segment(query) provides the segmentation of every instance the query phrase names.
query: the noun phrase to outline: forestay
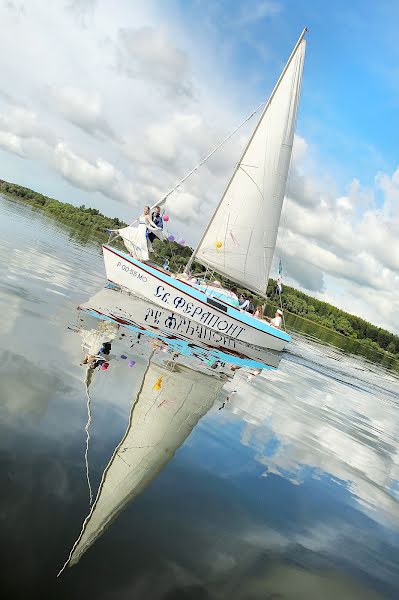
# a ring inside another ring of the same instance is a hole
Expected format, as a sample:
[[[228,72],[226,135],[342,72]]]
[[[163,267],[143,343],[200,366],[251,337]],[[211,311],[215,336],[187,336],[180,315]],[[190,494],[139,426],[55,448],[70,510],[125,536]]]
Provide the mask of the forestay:
[[[303,38],[291,57],[276,87],[263,112],[251,138],[224,193],[221,201],[195,253],[196,260],[255,292],[264,293],[266,288],[274,253],[292,150],[306,42]]]

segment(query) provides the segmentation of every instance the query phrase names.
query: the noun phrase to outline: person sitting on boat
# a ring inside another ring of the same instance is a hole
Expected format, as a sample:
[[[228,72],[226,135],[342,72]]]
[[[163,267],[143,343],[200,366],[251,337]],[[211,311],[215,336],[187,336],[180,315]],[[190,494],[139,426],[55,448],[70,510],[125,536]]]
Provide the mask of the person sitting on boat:
[[[255,310],[255,308],[253,304],[253,297],[251,296],[247,296],[244,301],[244,302],[240,304],[240,308],[252,314],[254,314]]]
[[[279,274],[277,278],[275,287],[273,291],[273,298],[275,295],[279,295],[279,297],[282,293],[282,276]]]
[[[263,311],[263,307],[262,305],[258,305],[255,311],[254,316],[257,318],[262,319],[264,318]]]
[[[247,296],[245,294],[241,294],[239,300],[239,306],[242,310],[246,310],[249,304],[249,300]]]
[[[151,219],[153,224],[160,229],[163,229],[163,220],[161,214],[161,210],[159,206],[156,206],[153,211],[151,215]],[[157,237],[155,233],[149,231],[148,236],[148,240],[149,238],[151,245],[154,240]]]
[[[254,300],[253,296],[249,296],[249,305],[247,309],[246,310],[253,315],[255,311],[255,307],[253,303],[253,299]]]
[[[281,328],[282,322],[282,318],[283,312],[279,309],[277,309],[274,318],[271,318],[266,316],[265,318],[272,326],[277,328]]]
[[[239,301],[237,293],[238,292],[237,288],[233,287],[230,291],[231,300],[231,304],[236,307],[239,307]]]

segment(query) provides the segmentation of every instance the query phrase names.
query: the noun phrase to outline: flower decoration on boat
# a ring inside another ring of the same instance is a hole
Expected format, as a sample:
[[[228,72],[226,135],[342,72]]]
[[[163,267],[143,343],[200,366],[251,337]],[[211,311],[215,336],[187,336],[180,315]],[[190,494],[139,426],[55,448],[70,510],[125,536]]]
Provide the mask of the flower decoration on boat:
[[[128,363],[128,367],[132,368],[133,367],[135,366],[136,362],[133,360],[129,360]]]
[[[176,239],[174,237],[173,235],[169,235],[168,238],[169,241],[172,242]]]
[[[222,247],[222,242],[220,241],[216,241],[215,244],[216,248],[219,249]]]

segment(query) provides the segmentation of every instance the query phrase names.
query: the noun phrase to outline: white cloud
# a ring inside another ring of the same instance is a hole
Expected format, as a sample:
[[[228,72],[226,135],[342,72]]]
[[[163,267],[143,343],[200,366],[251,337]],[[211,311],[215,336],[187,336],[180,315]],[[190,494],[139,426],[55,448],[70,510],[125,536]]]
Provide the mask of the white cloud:
[[[67,0],[66,7],[66,11],[73,15],[81,26],[86,28],[88,26],[88,22],[91,17],[93,17],[96,6],[98,4],[98,0]]]
[[[118,33],[118,66],[131,77],[149,81],[165,88],[167,92],[174,95],[193,96],[192,83],[190,79],[189,61],[185,52],[175,46],[168,37],[165,31],[147,26],[135,28],[121,28]]]
[[[17,155],[20,157],[25,158],[26,154],[23,147],[22,141],[20,137],[12,133],[5,131],[0,131],[0,146],[2,149]]]
[[[69,85],[63,86],[53,86],[50,91],[54,104],[54,106],[63,117],[90,134],[113,139],[115,136],[103,113],[103,109],[101,99],[99,93],[91,93],[82,89]]]
[[[7,131],[21,138],[34,138],[41,139],[49,144],[54,143],[55,137],[49,128],[42,122],[40,120],[35,112],[24,107],[15,105],[9,105],[3,113],[0,113],[0,129]]]
[[[248,26],[258,21],[278,15],[283,9],[282,3],[271,0],[261,0],[257,2],[243,3],[236,21],[236,24],[240,26]]]
[[[304,173],[303,166],[306,162],[308,150],[307,145],[300,141],[300,152],[295,152],[288,189],[288,201],[284,221],[286,231],[281,233],[279,243],[284,243],[283,254],[288,279],[310,292],[319,292],[318,296],[351,312],[356,312],[365,318],[398,332],[399,303],[396,297],[392,297],[392,291],[399,283],[399,248],[396,242],[399,234],[399,178],[397,169],[391,176],[386,173],[377,174],[374,188],[366,188],[356,179],[349,183],[346,196],[335,196],[323,180]],[[326,296],[326,275],[336,283],[335,287],[341,291]],[[377,196],[382,191],[382,199],[378,203]]]
[[[131,185],[122,173],[115,168],[112,164],[101,158],[91,162],[73,152],[65,143],[58,143],[54,152],[54,165],[57,171],[68,181],[73,185],[77,187],[88,191],[99,192],[118,201],[129,202],[131,199]]]

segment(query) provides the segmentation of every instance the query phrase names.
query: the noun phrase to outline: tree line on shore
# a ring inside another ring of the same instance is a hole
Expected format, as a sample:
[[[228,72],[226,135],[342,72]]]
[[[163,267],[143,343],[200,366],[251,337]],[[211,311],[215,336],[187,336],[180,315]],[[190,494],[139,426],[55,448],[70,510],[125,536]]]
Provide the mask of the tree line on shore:
[[[284,286],[281,302],[284,309],[292,314],[300,316],[348,337],[357,339],[360,343],[377,350],[381,350],[394,354],[399,354],[399,336],[370,323],[359,317],[348,313],[334,306],[319,300],[289,286]],[[0,192],[20,199],[27,203],[48,213],[60,221],[84,228],[88,228],[104,241],[107,236],[106,230],[120,228],[127,225],[119,219],[106,217],[97,209],[89,208],[84,205],[76,206],[69,203],[64,203],[19,185],[0,180]],[[187,246],[182,246],[174,242],[163,243],[155,239],[154,246],[155,254],[154,261],[161,265],[168,259],[171,271],[182,271],[193,250]],[[267,293],[268,297],[272,298],[275,281],[271,278],[268,284]],[[269,309],[281,306],[279,299],[275,297],[268,303]],[[193,268],[195,272],[200,273],[205,271],[204,267],[198,263],[194,262]],[[235,284],[220,276],[221,284],[231,287]],[[254,304],[265,304],[264,298],[254,296]],[[250,293],[243,289],[238,289],[239,293]]]

